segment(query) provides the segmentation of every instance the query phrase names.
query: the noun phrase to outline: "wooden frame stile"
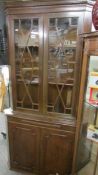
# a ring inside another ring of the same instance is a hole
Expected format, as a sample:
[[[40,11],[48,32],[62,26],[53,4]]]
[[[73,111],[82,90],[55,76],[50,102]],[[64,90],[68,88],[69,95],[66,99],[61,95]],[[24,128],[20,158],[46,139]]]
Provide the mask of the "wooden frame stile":
[[[14,33],[13,28],[14,24],[13,23],[13,19],[12,21],[13,17],[9,15],[8,15],[6,19],[7,23],[7,27],[8,39],[8,47],[9,61],[9,65],[11,65],[11,73],[12,87],[12,92],[13,104],[13,108],[15,111],[16,107],[16,101],[17,97],[16,99],[16,92],[15,94],[16,90],[16,84],[15,73],[14,69],[15,71],[15,58],[14,60],[15,56],[15,52],[13,42],[14,44]]]
[[[87,36],[85,33],[84,35],[80,35],[80,42],[81,40],[83,45],[82,48],[83,46],[82,55],[82,59],[83,57],[82,63],[81,78],[80,85],[79,100],[78,110],[77,117],[76,127],[75,138],[75,144],[74,151],[73,162],[72,175],[76,175],[77,173],[77,169],[76,165],[77,163],[77,159],[79,144],[79,140],[81,131],[81,127],[83,116],[82,117],[84,107],[83,109],[83,107],[84,97],[87,85],[87,77],[88,73],[87,66],[88,68],[89,59],[90,55],[96,55],[95,52],[90,52],[89,49],[89,44],[87,45],[86,46],[85,41]]]
[[[73,114],[77,115],[78,106],[79,100],[78,95],[79,97],[80,83],[81,72],[82,62],[82,51],[81,47],[83,43],[82,40],[82,38],[81,40],[78,34],[77,36],[77,46],[78,50],[76,54],[76,63],[77,61],[75,72],[76,79],[75,80],[75,84],[74,89],[76,85],[76,87],[77,87],[75,91],[74,90],[74,94],[73,97],[74,95],[73,102]],[[80,13],[79,24],[81,25],[78,25],[78,31],[77,32],[81,34],[81,28],[83,31],[82,27],[84,26],[82,26],[80,21],[84,22],[83,21],[83,19],[81,14]],[[74,101],[76,99],[77,97],[77,100],[75,104]],[[78,76],[77,74],[78,71]],[[77,118],[76,119],[77,121]]]
[[[47,35],[48,31],[48,26],[47,28],[48,24],[47,17],[48,16],[44,15],[44,52],[43,61],[44,59],[43,64],[44,62],[43,67],[43,74],[44,72],[43,76],[44,74],[43,79],[43,93],[44,91],[43,98],[43,112],[45,115],[47,107],[47,105],[46,107],[47,101],[49,99],[46,98],[47,96],[48,91],[47,86],[47,81],[46,81],[48,78],[47,79],[48,75],[48,71],[45,70],[48,70],[48,60],[45,58],[47,58],[48,50],[48,39]]]
[[[39,14],[39,21],[40,19],[39,27],[40,25],[39,34],[39,38],[40,44],[39,45],[40,47],[39,48],[40,62],[39,61],[40,68],[40,72],[39,70],[40,74],[39,72],[40,78],[40,82],[41,86],[40,84],[41,87],[39,93],[39,101],[40,99],[39,106],[40,106],[39,110],[41,114],[43,111],[43,70],[44,72],[43,65],[43,60],[44,54],[43,56],[43,51],[44,47],[43,49],[44,42],[43,39],[44,31],[43,26],[44,28],[43,23],[43,19],[42,15],[41,18]]]

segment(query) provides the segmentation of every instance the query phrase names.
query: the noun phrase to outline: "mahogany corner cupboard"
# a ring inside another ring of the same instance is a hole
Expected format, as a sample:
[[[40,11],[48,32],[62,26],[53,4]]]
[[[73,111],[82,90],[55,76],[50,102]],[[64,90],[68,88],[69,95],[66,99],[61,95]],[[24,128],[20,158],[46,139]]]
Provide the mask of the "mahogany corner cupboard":
[[[91,16],[92,9],[92,5],[91,1],[57,0],[49,1],[43,0],[45,1],[34,1],[30,2],[6,3],[6,9],[5,7],[7,22],[9,50],[9,63],[11,66],[12,94],[13,102],[13,115],[7,117],[8,125],[9,148],[10,158],[10,165],[11,169],[26,170],[36,174],[49,175],[68,175],[72,173],[73,156],[75,144],[75,132],[77,125],[77,115],[80,78],[81,74],[82,54],[82,48],[81,41],[79,41],[79,34],[87,32],[91,30],[91,24],[92,20]]]
[[[74,162],[76,167],[78,168],[79,163],[83,161],[84,157],[88,157],[88,166],[86,163],[86,166],[83,171],[85,175],[88,168],[89,170],[89,164],[91,167],[91,162],[93,162],[94,152],[95,150],[94,145],[95,147],[94,142],[92,145],[93,137],[95,140],[94,135],[90,130],[89,131],[90,126],[94,126],[96,129],[98,125],[98,115],[97,111],[98,107],[98,31],[93,31],[95,32],[91,32],[80,35],[80,39],[82,40],[83,44],[83,58],[81,76],[80,90],[79,101],[77,119],[78,126],[76,130],[76,136],[80,139],[75,142],[79,142],[80,143],[76,144],[74,158],[75,161]],[[93,171],[90,173],[93,174],[97,174],[95,166],[92,169]],[[78,174],[81,174],[83,172],[78,172]],[[82,155],[82,158],[79,157]],[[95,160],[94,163],[96,166]],[[90,169],[90,170],[88,173],[92,170]],[[84,147],[85,144],[85,149]],[[82,153],[81,151],[82,148]]]

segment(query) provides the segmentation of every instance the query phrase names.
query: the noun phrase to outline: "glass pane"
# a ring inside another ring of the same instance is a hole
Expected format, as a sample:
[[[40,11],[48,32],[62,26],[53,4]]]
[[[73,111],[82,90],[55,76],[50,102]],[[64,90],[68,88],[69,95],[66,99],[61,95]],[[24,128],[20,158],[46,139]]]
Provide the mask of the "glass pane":
[[[98,146],[98,121],[97,117],[98,113],[97,114],[98,108],[98,57],[96,56],[90,56],[89,63],[87,70],[88,71],[85,94],[84,96],[83,111],[82,117],[83,117],[81,132],[81,136],[80,136],[78,153],[77,162],[78,175],[86,174],[87,175],[93,175],[95,172],[96,158]],[[96,175],[97,175],[98,169],[98,167],[96,167]],[[96,134],[96,130],[97,128],[97,132]],[[79,168],[82,167],[81,169]]]
[[[73,87],[74,85],[74,77],[76,61],[76,46],[77,34],[77,30],[78,18],[50,18],[49,21],[49,46],[48,65],[48,102],[47,109],[49,112],[53,112],[62,113],[71,114],[72,110]]]
[[[38,110],[39,108],[39,86],[40,82],[39,77],[39,20],[37,19],[16,19],[14,22],[15,40],[15,55],[16,67],[16,71],[17,95],[17,107],[28,108],[35,110]]]

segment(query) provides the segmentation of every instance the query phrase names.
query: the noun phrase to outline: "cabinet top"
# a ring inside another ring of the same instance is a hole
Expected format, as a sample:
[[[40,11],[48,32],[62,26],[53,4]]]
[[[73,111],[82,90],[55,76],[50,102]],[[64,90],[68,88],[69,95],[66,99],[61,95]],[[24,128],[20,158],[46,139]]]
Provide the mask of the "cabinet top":
[[[89,11],[91,14],[92,10],[92,7],[95,1],[91,0],[76,0],[78,1],[72,0],[49,0],[51,1],[47,0],[38,0],[34,1],[36,0],[28,1],[30,0],[26,1],[28,0],[23,1],[23,0],[22,1],[18,0],[14,1],[12,0],[8,1],[8,0],[4,2],[5,11],[6,15],[10,15],[25,14],[43,13],[58,12],[62,12],[60,11],[65,12],[66,10],[66,12],[70,11],[77,12]]]
[[[27,7],[32,6],[38,6],[51,5],[55,5],[59,4],[57,5],[71,4],[71,5],[74,4],[86,4],[84,3],[88,4],[92,4],[93,5],[95,1],[96,0],[76,0],[78,1],[74,0],[59,0],[61,1],[57,0],[49,0],[51,1],[47,0],[24,0],[26,1],[20,0],[15,0],[17,1],[11,0],[6,0],[5,2],[5,6],[8,7],[15,7],[13,6],[18,7],[20,7],[20,5],[23,6],[29,6]]]

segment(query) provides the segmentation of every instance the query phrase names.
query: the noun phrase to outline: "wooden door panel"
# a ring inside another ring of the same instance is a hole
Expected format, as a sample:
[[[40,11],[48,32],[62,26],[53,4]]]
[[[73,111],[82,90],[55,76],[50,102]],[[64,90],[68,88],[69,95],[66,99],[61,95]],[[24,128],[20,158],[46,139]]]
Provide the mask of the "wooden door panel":
[[[9,126],[9,140],[10,144],[11,162],[11,166],[17,168],[19,168],[30,171],[38,170],[39,168],[39,129],[37,127],[33,127],[28,125],[18,124],[14,124],[10,123]]]
[[[73,153],[73,137],[74,139],[73,135],[66,133],[65,134],[59,131],[51,130],[47,130],[42,132],[42,162],[41,166],[42,174],[48,175],[49,174],[55,174],[57,173],[61,175],[65,175],[65,174],[70,172],[71,170],[72,161]]]

